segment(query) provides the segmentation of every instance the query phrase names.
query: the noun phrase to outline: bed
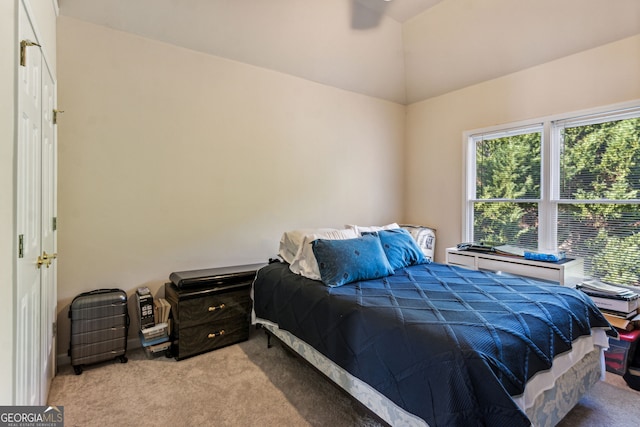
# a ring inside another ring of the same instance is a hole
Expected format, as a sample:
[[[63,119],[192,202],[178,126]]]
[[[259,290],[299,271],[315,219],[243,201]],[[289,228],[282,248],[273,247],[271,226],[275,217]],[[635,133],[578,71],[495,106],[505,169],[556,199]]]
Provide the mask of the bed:
[[[370,260],[382,257],[372,239],[384,240],[376,233],[358,237],[339,242],[312,237],[308,241],[320,270],[321,281],[293,271],[289,262],[273,262],[258,271],[253,288],[253,323],[261,325],[390,425],[443,426],[489,425],[494,426],[554,426],[603,374],[602,350],[608,345],[607,332],[616,333],[589,298],[574,289],[514,276],[468,270],[402,254],[404,265],[380,265]],[[381,244],[385,260],[393,258],[394,246]],[[338,284],[326,275],[328,257],[329,270],[338,278]],[[365,261],[350,259],[350,253],[358,253]],[[365,240],[368,246],[351,247]],[[370,253],[368,247],[375,246],[378,252]],[[347,246],[348,250],[344,251],[336,244]]]

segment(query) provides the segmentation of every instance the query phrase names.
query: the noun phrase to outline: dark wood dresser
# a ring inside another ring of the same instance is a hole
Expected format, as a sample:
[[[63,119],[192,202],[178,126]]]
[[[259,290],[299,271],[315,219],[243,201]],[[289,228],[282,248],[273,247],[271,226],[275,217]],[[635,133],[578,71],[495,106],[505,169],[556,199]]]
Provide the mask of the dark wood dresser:
[[[250,290],[257,270],[265,264],[255,264],[175,273],[170,274],[172,282],[165,284],[165,299],[170,303],[172,312],[171,352],[174,357],[179,360],[243,341],[249,338],[251,307]]]

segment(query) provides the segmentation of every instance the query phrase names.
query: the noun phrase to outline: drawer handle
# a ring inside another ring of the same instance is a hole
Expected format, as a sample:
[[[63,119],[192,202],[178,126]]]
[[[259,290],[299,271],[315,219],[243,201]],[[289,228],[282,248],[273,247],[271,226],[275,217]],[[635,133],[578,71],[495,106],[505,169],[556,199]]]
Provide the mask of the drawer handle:
[[[223,303],[217,306],[212,306],[208,307],[208,311],[210,312],[225,308],[225,304]]]
[[[217,336],[220,336],[225,334],[225,332],[224,330],[220,330],[219,332],[207,334],[209,339],[214,338]]]

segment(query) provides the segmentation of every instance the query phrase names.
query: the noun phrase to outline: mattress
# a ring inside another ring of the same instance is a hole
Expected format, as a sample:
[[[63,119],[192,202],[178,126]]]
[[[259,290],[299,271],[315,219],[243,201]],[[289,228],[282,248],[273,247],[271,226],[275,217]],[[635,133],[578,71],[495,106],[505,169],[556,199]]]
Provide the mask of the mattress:
[[[290,273],[287,264],[275,263],[259,271],[254,284],[254,313],[257,319],[285,331],[312,348],[352,377],[375,390],[403,411],[430,425],[467,425],[470,418],[489,425],[530,426],[529,418],[514,399],[528,400],[524,386],[543,372],[552,370],[554,359],[573,352],[575,343],[582,337],[591,337],[591,343],[570,358],[576,362],[591,351],[595,351],[592,329],[609,329],[609,325],[592,302],[581,293],[572,289],[519,277],[467,270],[435,263],[408,267],[384,278],[352,283],[336,288],[324,287],[322,283]],[[550,386],[548,380],[542,388]]]
[[[569,412],[586,392],[598,381],[604,378],[604,362],[603,347],[594,343],[599,342],[606,346],[608,339],[602,329],[595,329],[592,336],[581,337],[576,343],[573,350],[559,358],[562,363],[554,364],[554,369],[538,373],[536,377],[539,381],[528,383],[523,396],[515,397],[514,401],[527,416],[534,427],[553,427]],[[394,426],[417,427],[429,427],[426,421],[408,412],[388,399],[379,392],[364,382],[350,374],[303,341],[269,321],[254,317],[254,324],[258,324],[309,363],[320,372],[388,424]]]

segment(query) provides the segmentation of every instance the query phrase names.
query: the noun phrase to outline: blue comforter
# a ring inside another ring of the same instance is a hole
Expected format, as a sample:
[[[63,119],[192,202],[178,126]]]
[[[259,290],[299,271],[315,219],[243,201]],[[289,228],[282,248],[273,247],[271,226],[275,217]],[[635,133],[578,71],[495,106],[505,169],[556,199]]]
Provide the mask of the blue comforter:
[[[356,377],[366,382],[401,407],[425,420],[431,426],[529,426],[528,419],[511,398],[522,393],[526,383],[536,372],[550,368],[553,358],[571,349],[572,341],[582,335],[589,335],[592,327],[611,327],[586,294],[574,289],[518,277],[470,270],[434,263],[408,267],[389,277],[352,283],[335,288],[326,287],[322,283],[291,273],[287,264],[273,263],[260,270],[254,284],[254,307],[257,317],[271,321],[300,338]]]

